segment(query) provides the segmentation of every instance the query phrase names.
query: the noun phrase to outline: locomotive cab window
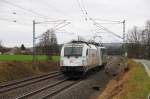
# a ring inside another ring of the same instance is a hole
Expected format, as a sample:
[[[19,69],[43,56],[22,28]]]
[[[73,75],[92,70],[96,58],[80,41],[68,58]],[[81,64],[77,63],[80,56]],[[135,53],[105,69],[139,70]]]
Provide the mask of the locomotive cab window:
[[[82,52],[83,48],[81,47],[65,47],[64,50],[64,56],[82,56]]]

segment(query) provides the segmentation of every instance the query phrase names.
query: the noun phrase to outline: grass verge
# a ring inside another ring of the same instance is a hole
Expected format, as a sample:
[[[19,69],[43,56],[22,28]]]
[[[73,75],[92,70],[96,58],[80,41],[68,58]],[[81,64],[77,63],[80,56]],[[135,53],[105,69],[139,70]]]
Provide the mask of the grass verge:
[[[5,55],[0,55],[0,61],[32,61],[33,56],[31,55],[7,55],[3,54]],[[46,55],[36,55],[37,60],[43,61],[41,60],[47,60],[48,59]],[[59,56],[52,56],[52,60],[55,61],[59,61]]]
[[[130,60],[129,63],[129,65],[135,67],[129,72],[129,76],[128,81],[126,87],[126,91],[121,95],[121,99],[147,99],[148,97],[149,92],[150,94],[150,79],[147,74],[144,67],[141,63],[137,63],[133,61]]]
[[[129,70],[127,72],[117,75],[114,79],[110,81],[102,93],[98,98],[99,99],[147,99],[148,97],[149,92],[150,94],[150,79],[147,74],[143,65],[132,60],[129,60],[128,63]]]

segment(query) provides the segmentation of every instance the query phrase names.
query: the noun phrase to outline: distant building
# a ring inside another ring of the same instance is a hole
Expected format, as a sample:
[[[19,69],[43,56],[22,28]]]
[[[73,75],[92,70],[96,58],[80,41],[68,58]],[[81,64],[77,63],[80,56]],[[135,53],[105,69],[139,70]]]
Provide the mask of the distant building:
[[[21,50],[20,54],[32,54],[32,51],[29,49],[25,49],[27,50]]]
[[[21,52],[20,48],[16,47],[13,48],[9,51],[5,54],[13,55],[16,54],[20,54]]]

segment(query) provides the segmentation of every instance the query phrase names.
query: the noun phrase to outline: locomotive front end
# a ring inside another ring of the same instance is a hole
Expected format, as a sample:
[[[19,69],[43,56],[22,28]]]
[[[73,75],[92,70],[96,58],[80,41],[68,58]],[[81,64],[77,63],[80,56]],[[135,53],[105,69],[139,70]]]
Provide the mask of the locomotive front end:
[[[61,53],[60,65],[60,69],[62,73],[68,76],[71,75],[80,75],[85,73],[87,69],[86,64],[86,56],[85,58],[84,53],[85,49],[84,46],[80,44],[75,44],[77,45],[73,44],[74,45],[70,44],[66,44],[68,45],[64,45],[62,48]]]

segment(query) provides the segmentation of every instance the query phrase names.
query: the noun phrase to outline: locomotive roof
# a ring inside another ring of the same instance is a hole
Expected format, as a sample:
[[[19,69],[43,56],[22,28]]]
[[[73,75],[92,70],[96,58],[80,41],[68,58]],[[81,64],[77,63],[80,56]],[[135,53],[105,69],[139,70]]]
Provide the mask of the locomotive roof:
[[[82,44],[83,43],[88,45],[91,44],[97,46],[103,47],[102,44],[96,42],[92,42],[80,41],[70,41],[72,42],[68,42],[71,43]]]

